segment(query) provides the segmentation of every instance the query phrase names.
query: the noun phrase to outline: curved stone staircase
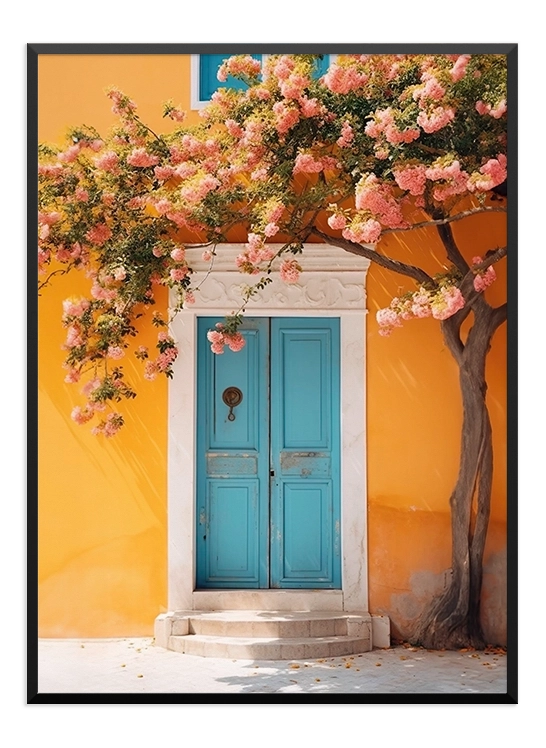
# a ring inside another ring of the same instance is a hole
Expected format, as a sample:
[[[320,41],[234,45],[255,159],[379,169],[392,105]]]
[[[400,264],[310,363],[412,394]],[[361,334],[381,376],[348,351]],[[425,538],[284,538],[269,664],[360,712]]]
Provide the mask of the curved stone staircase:
[[[388,634],[384,625],[377,627],[369,614],[356,614],[334,611],[299,611],[206,610],[202,611],[181,611],[164,614],[158,617],[155,624],[155,644],[183,654],[222,658],[273,660],[310,659],[341,656],[370,651],[372,647],[372,635],[374,630],[379,631],[381,642],[376,646],[389,646]]]

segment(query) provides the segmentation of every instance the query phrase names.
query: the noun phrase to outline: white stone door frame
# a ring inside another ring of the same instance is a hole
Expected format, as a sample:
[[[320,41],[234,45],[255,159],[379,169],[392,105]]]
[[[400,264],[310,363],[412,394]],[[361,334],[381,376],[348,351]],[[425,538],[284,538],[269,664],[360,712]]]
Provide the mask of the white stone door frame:
[[[341,447],[341,518],[342,590],[337,595],[340,609],[348,611],[368,611],[366,456],[366,418],[365,341],[366,304],[365,283],[369,261],[325,244],[306,244],[300,261],[304,269],[297,284],[284,284],[277,271],[272,274],[273,281],[247,304],[246,316],[340,317]],[[174,376],[169,385],[168,430],[168,610],[199,610],[199,598],[208,593],[195,592],[196,422],[197,318],[201,316],[224,316],[237,310],[241,303],[241,287],[260,278],[240,275],[234,259],[242,250],[242,244],[223,244],[215,258],[213,271],[204,281],[193,305],[176,316],[171,327],[180,353],[173,367]],[[190,265],[194,271],[194,286],[205,278],[210,264],[201,259],[202,250],[186,250]],[[301,609],[301,600],[317,591],[300,590],[289,598]]]

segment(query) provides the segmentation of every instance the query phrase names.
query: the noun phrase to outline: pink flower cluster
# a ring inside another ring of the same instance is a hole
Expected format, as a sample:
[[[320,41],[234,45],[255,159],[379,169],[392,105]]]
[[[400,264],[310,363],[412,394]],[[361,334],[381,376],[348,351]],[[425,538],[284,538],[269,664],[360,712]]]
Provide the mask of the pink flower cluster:
[[[110,438],[114,436],[120,429],[123,425],[123,418],[120,414],[112,412],[108,414],[105,421],[101,421],[99,425],[93,428],[90,432],[94,435],[103,434],[105,437]]]
[[[420,107],[426,106],[426,100],[440,100],[444,97],[446,90],[439,82],[435,75],[428,71],[424,71],[421,77],[423,85],[416,87],[413,93],[413,99],[419,102]]]
[[[278,101],[273,106],[273,112],[275,116],[275,126],[278,133],[282,135],[287,133],[290,129],[296,125],[300,118],[300,112],[298,108],[293,106],[288,106],[281,101]]]
[[[417,123],[426,133],[431,134],[447,126],[455,117],[455,112],[453,108],[439,106],[429,111],[422,110],[417,117]]]
[[[369,81],[369,76],[365,73],[358,70],[357,60],[351,60],[350,63],[343,66],[333,63],[325,75],[322,80],[325,86],[334,93],[345,94],[363,87]]]
[[[220,66],[217,75],[218,81],[225,82],[230,75],[235,76],[239,75],[251,77],[256,77],[261,72],[261,62],[253,58],[249,55],[236,55],[225,60]]]
[[[245,346],[245,342],[244,338],[240,332],[232,333],[225,332],[224,327],[222,323],[216,323],[216,330],[210,330],[207,334],[207,338],[211,344],[211,351],[216,354],[223,354],[226,344],[230,350],[236,352],[240,351]]]
[[[488,114],[489,115],[496,119],[498,119],[506,113],[507,109],[507,104],[505,99],[501,99],[494,108],[489,104],[487,104],[480,100],[476,102],[475,108],[478,113],[482,115]]]
[[[146,362],[144,372],[144,378],[150,381],[155,380],[158,374],[170,372],[172,366],[178,355],[178,349],[175,345],[171,336],[163,331],[158,334],[158,345],[167,343],[167,346],[163,345],[163,351],[159,354],[155,360]]]
[[[275,250],[265,244],[263,237],[255,233],[248,233],[248,242],[246,243],[244,252],[237,256],[236,263],[242,272],[256,275],[259,271],[259,265],[263,262],[268,262],[275,256]]]
[[[493,266],[489,265],[485,270],[477,271],[473,283],[474,289],[478,292],[482,292],[496,280],[497,276]],[[483,261],[481,257],[477,256],[472,259],[473,265],[479,265]]]
[[[293,169],[293,174],[302,173],[318,173],[324,170],[331,170],[336,169],[339,165],[337,159],[329,156],[322,156],[317,159],[310,153],[299,153],[296,158]]]
[[[336,212],[328,218],[328,225],[334,230],[341,230],[345,228],[347,224],[347,220],[345,216],[341,213]]]
[[[83,297],[79,298],[71,297],[62,302],[64,315],[67,317],[81,317],[90,305],[90,301]]]
[[[202,201],[208,193],[216,189],[220,186],[220,181],[215,177],[210,174],[200,173],[181,188],[180,195],[189,206],[193,207]]]
[[[421,164],[417,164],[393,169],[395,180],[400,188],[415,196],[424,194],[426,183],[426,167]]]
[[[507,160],[505,154],[498,154],[497,159],[490,159],[480,168],[479,172],[472,175],[468,181],[468,188],[471,192],[476,191],[487,191],[498,185],[503,183],[507,177]]]
[[[445,320],[452,316],[458,311],[464,307],[465,303],[464,298],[459,288],[455,286],[442,286],[438,293],[436,293],[431,302],[431,311],[434,318],[440,320]]]
[[[450,71],[451,78],[453,82],[457,82],[465,76],[467,67],[472,55],[464,54],[458,56],[453,66]]]
[[[135,148],[127,157],[127,163],[133,166],[140,167],[147,167],[156,165],[159,161],[159,157],[148,153],[144,148]]]
[[[113,172],[117,171],[119,164],[119,158],[118,154],[114,151],[106,151],[94,159],[95,166],[99,169],[108,172]]]
[[[377,110],[374,115],[374,119],[367,123],[365,129],[365,133],[376,140],[382,137],[390,144],[410,143],[417,139],[420,135],[420,130],[417,128],[407,128],[401,131],[397,126],[392,109],[389,107],[383,110]]]
[[[86,237],[91,243],[95,245],[100,246],[110,239],[112,237],[112,233],[109,227],[105,223],[101,223],[94,226],[86,233]]]
[[[445,285],[431,293],[422,287],[417,291],[402,298],[394,298],[388,308],[381,309],[375,314],[379,327],[379,335],[388,336],[393,332],[394,328],[402,326],[402,320],[431,317],[440,320],[448,319],[465,306],[465,302],[459,287],[452,285]]]
[[[352,127],[349,122],[346,120],[342,123],[341,134],[337,141],[337,145],[342,148],[347,147],[353,142],[354,138],[354,132]]]
[[[350,241],[357,243],[364,243],[373,244],[377,242],[381,235],[382,228],[380,223],[376,220],[372,218],[363,221],[358,215],[342,232],[342,236]]]
[[[435,200],[442,201],[456,195],[462,194],[469,189],[468,174],[462,170],[458,160],[454,160],[449,163],[441,161],[437,162],[427,169],[425,173],[427,178],[432,181],[439,181],[443,183],[436,186],[433,191],[433,196]]]
[[[385,226],[391,228],[399,228],[406,225],[399,203],[395,197],[391,186],[380,182],[378,178],[373,173],[363,175],[356,188],[355,193],[355,201],[356,209],[360,211],[368,211]]]
[[[280,277],[285,283],[290,284],[297,283],[302,269],[298,262],[294,259],[284,259],[280,265]]]

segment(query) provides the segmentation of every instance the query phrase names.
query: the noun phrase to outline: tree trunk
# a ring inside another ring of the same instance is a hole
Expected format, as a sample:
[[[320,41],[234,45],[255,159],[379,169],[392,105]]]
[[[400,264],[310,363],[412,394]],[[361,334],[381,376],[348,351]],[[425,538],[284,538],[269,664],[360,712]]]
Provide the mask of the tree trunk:
[[[460,320],[453,318],[442,323],[443,333],[449,348],[458,364],[463,410],[460,463],[457,481],[450,499],[452,543],[452,557],[449,581],[446,588],[420,620],[411,642],[432,649],[457,649],[465,647],[483,648],[485,644],[480,618],[480,604],[483,570],[483,557],[490,511],[493,466],[491,426],[486,401],[485,362],[492,336],[505,315],[505,310],[493,309],[481,297],[472,306],[474,323],[464,346],[459,337]]]

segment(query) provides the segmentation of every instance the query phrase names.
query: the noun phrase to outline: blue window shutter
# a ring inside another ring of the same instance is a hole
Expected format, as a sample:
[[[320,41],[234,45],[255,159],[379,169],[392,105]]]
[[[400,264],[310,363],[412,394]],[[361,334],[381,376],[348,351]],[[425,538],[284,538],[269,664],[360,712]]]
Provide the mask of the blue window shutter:
[[[326,74],[330,65],[330,55],[324,54],[321,60],[316,60],[315,65],[315,71],[313,76],[316,80]]]
[[[223,61],[233,55],[227,54],[201,54],[199,57],[199,97],[200,101],[209,101],[215,91],[219,88],[225,87],[237,89],[244,89],[247,87],[245,83],[231,76],[224,82],[220,82],[217,77],[218,70]],[[261,61],[262,55],[258,54],[256,55],[251,55],[253,58]]]

